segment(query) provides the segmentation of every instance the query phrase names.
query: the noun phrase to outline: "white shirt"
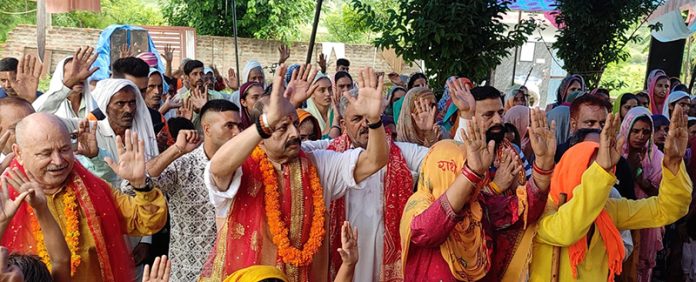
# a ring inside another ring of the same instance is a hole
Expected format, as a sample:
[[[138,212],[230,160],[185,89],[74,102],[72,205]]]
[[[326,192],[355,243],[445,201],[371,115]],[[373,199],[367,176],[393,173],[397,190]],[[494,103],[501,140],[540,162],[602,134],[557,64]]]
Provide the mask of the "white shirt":
[[[342,197],[348,189],[352,188],[357,189],[361,189],[355,181],[353,173],[360,154],[363,150],[359,148],[340,153],[324,150],[313,151],[308,157],[314,160],[320,180],[321,184],[324,189],[324,199],[328,209],[332,200]],[[241,186],[241,180],[243,173],[241,165],[235,172],[229,188],[223,192],[214,184],[210,171],[210,163],[207,163],[204,173],[204,180],[210,194],[210,198],[216,210],[216,216],[219,218],[226,218],[229,214],[231,205]]]

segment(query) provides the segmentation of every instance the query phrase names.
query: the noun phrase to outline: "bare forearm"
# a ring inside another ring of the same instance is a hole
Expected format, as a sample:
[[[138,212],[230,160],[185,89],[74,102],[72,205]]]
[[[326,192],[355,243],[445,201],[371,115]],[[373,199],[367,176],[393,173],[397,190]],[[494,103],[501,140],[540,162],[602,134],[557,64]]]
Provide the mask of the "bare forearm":
[[[174,145],[166,150],[155,158],[147,162],[146,170],[151,177],[157,177],[161,175],[161,174],[170,164],[183,155],[181,150]]]
[[[216,153],[211,160],[210,168],[210,172],[216,186],[226,190],[230,183],[234,173],[244,162],[252,152],[262,139],[257,131],[255,126],[252,125],[235,137],[225,143]]]
[[[51,272],[54,281],[70,281],[70,261],[71,255],[63,234],[59,226],[46,206],[35,210],[34,210],[41,228],[43,232],[46,249],[50,258],[52,266]]]
[[[354,177],[356,182],[360,182],[371,175],[378,171],[387,164],[388,159],[389,145],[386,141],[386,134],[383,126],[376,129],[369,129],[368,142],[366,151],[361,154],[358,160],[358,163],[354,172]]]
[[[165,66],[165,76],[170,77],[171,79],[172,75],[172,62],[170,61],[166,61]]]
[[[550,186],[551,176],[549,175],[543,175],[536,172],[533,172],[532,177],[534,182],[539,190],[543,191],[547,191],[548,190]]]
[[[475,188],[472,183],[467,180],[463,175],[459,175],[455,180],[449,187],[445,193],[448,200],[454,212],[459,213],[470,201]]]
[[[355,269],[355,265],[350,265],[343,263],[339,269],[335,278],[334,282],[352,282],[353,280],[354,273]]]

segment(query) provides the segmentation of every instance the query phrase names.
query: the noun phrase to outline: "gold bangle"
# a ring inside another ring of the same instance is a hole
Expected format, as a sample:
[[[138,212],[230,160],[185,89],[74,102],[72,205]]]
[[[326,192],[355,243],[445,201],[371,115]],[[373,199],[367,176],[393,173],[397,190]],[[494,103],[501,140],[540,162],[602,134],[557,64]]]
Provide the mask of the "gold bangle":
[[[501,190],[495,182],[491,181],[489,184],[489,186],[493,191],[494,192],[497,194],[502,194]]]

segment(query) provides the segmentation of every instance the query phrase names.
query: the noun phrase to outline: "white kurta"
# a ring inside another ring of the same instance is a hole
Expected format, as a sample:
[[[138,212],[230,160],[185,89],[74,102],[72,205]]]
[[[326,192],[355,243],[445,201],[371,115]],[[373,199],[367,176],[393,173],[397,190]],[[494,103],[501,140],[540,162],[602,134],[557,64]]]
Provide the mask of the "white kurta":
[[[359,230],[358,243],[360,258],[356,266],[354,277],[354,281],[379,281],[383,258],[384,234],[384,179],[387,170],[386,167],[357,184],[360,189],[351,189],[345,192],[347,220]],[[428,153],[429,148],[410,143],[396,142],[399,147],[414,180],[414,187],[419,171],[421,162]],[[302,142],[303,149],[307,151],[325,149],[331,141],[326,140],[317,140],[319,141]]]

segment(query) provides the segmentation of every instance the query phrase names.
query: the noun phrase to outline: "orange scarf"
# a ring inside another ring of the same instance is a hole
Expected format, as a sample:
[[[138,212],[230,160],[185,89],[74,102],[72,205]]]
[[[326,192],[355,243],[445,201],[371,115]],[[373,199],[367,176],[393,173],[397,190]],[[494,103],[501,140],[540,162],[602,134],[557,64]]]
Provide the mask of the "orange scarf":
[[[573,196],[573,191],[581,182],[582,176],[586,169],[591,163],[593,155],[598,151],[599,144],[592,142],[582,142],[570,148],[563,156],[560,161],[556,166],[551,180],[550,195],[557,204],[560,200],[559,197],[561,193],[566,193],[568,202]],[[622,239],[620,234],[614,223],[606,210],[602,210],[595,220],[595,225],[604,242],[605,248],[608,256],[609,272],[608,281],[614,281],[614,276],[621,273],[622,269],[622,264],[625,253]],[[569,247],[569,258],[573,275],[577,279],[577,266],[582,263],[585,258],[587,251],[587,235],[586,235]]]

